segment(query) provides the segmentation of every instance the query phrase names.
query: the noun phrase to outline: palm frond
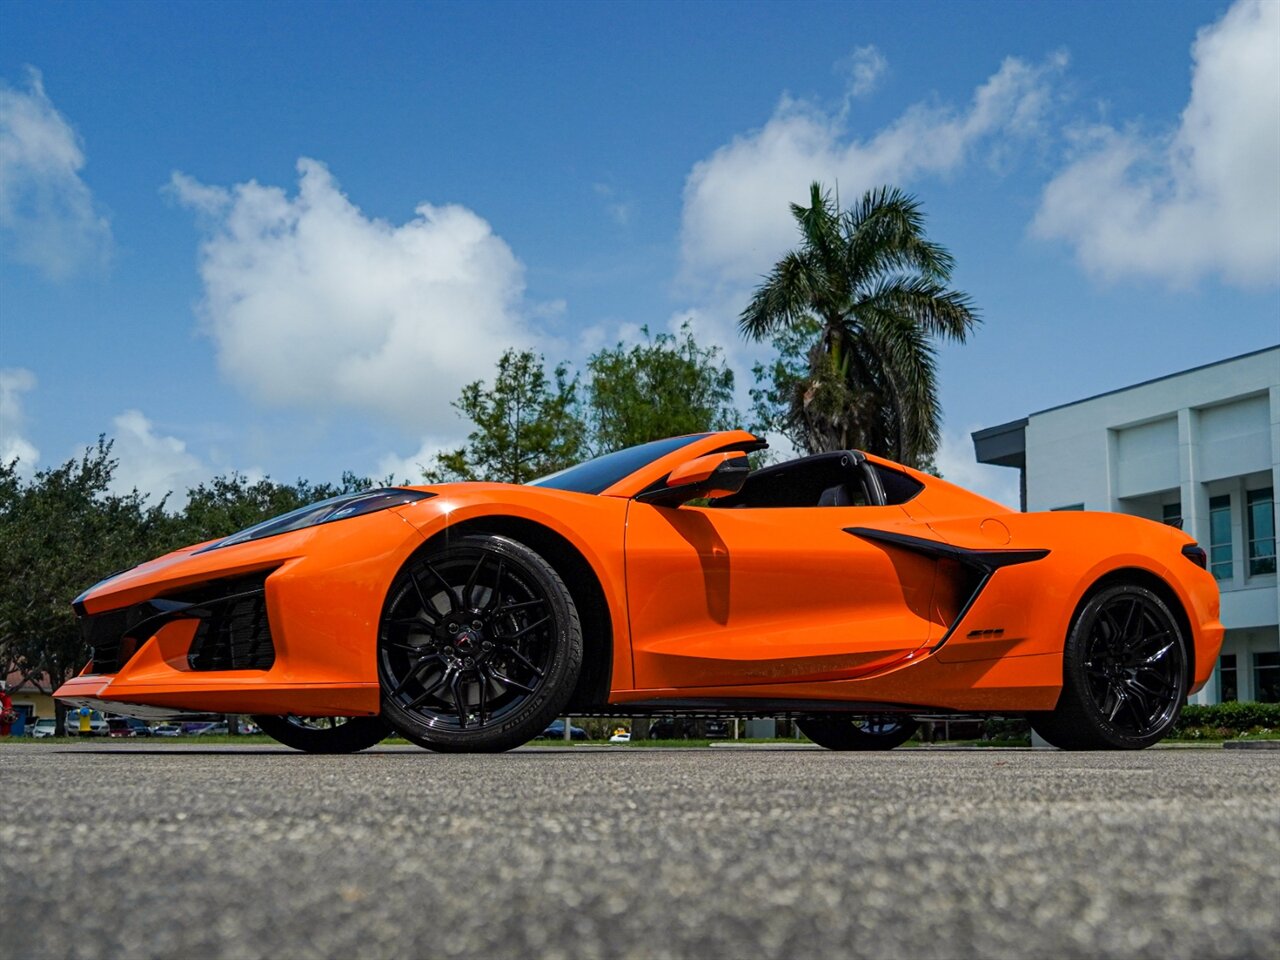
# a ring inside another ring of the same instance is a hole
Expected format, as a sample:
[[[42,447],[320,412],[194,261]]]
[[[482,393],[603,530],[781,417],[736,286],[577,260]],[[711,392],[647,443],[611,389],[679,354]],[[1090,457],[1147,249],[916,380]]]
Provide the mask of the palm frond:
[[[960,291],[950,290],[932,278],[897,274],[885,277],[874,284],[854,309],[860,315],[871,309],[896,313],[916,323],[926,334],[963,342],[982,320],[968,295]]]
[[[739,329],[745,335],[756,340],[765,339],[785,327],[793,326],[809,318],[821,282],[805,252],[792,252],[783,257],[769,273],[739,317]]]

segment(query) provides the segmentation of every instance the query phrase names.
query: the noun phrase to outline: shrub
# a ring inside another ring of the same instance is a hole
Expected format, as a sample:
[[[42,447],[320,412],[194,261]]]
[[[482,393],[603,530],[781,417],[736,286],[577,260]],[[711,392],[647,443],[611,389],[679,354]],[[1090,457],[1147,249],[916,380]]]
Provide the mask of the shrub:
[[[1280,703],[1241,702],[1231,701],[1213,705],[1201,705],[1189,704],[1184,707],[1175,729],[1175,734],[1197,728],[1212,728],[1223,731],[1225,736],[1241,733],[1259,728],[1280,728]]]

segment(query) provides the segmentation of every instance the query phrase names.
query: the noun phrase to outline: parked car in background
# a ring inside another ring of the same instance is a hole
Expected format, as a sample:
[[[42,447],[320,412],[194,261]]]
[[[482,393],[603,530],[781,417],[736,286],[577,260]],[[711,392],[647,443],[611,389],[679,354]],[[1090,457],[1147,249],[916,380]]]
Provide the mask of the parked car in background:
[[[152,735],[159,737],[177,737],[182,735],[182,729],[177,723],[161,723],[152,728]]]
[[[30,736],[34,738],[45,738],[54,737],[57,731],[56,718],[38,718],[27,727]]]
[[[224,720],[223,722],[209,722],[187,723],[183,724],[183,733],[191,736],[222,735],[228,734],[228,727]]]
[[[541,734],[542,738],[560,739],[564,738],[564,720],[556,720],[547,726]],[[589,739],[588,735],[585,729],[571,725],[570,730],[570,736],[572,740],[584,741]]]
[[[649,729],[649,738],[654,739],[687,739],[691,738],[720,739],[727,738],[731,732],[730,721],[718,718],[703,719],[699,728],[697,718],[681,716],[664,716],[652,720]]]
[[[610,737],[609,742],[617,744],[626,744],[631,742],[631,734],[628,732],[619,732]]]
[[[107,723],[100,711],[93,710],[90,715],[90,727],[88,736],[105,736],[108,731]],[[67,712],[64,724],[65,733],[69,736],[80,736],[80,725],[81,717],[77,710],[73,709]]]
[[[145,722],[139,719],[130,717],[112,717],[107,719],[108,737],[152,737],[152,730]]]

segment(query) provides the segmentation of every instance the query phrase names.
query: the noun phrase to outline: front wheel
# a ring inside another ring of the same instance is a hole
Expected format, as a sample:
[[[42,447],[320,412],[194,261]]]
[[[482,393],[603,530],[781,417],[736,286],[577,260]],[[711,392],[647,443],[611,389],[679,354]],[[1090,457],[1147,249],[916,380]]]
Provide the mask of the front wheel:
[[[795,724],[813,742],[828,749],[842,751],[865,750],[890,750],[906,742],[918,730],[918,722],[909,717],[893,715],[866,715],[825,714],[798,718]]]
[[[409,560],[392,583],[380,623],[378,656],[384,715],[405,738],[440,752],[492,752],[510,749],[538,736],[568,703],[582,667],[583,643],[578,614],[571,595],[555,569],[535,551],[520,542],[499,535],[471,535],[433,545]]]
[[[391,731],[391,727],[380,717],[306,717],[253,715],[252,720],[265,733],[284,745],[309,753],[324,754],[354,753],[371,747],[382,741]]]
[[[1177,722],[1189,683],[1186,640],[1178,623],[1160,596],[1137,584],[1120,584],[1098,591],[1078,612],[1069,631],[1064,650],[1063,689],[1055,710],[1028,716],[1033,729],[1049,743],[1062,749],[1141,749],[1160,741]]]

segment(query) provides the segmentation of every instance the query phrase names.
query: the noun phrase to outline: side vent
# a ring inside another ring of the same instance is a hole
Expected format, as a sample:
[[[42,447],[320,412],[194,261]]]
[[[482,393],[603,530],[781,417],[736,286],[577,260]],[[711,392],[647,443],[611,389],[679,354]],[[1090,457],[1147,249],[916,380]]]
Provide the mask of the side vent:
[[[953,596],[944,598],[940,605],[950,619],[946,633],[932,649],[936,652],[949,639],[993,575],[1001,567],[1041,560],[1050,553],[1048,549],[974,549],[959,547],[943,542],[873,528],[849,527],[844,532],[866,539],[931,557],[939,563],[940,583],[954,584]]]

